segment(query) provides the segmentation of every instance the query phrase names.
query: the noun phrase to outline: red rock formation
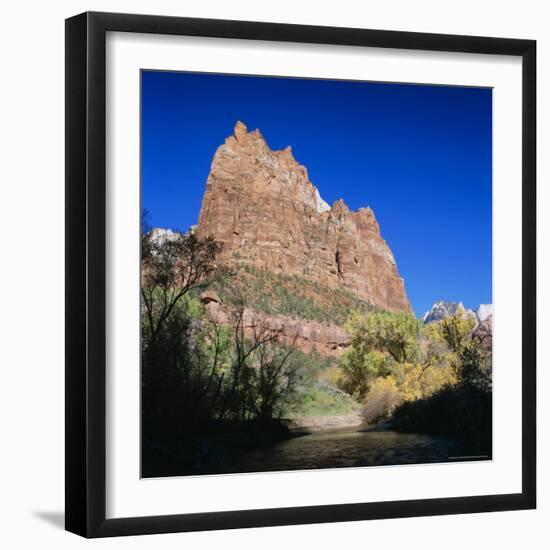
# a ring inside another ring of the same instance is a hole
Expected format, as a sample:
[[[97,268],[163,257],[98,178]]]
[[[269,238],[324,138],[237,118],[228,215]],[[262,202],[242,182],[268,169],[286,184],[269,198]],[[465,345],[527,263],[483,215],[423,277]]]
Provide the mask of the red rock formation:
[[[315,351],[328,356],[339,356],[349,345],[349,339],[347,331],[341,327],[315,321],[309,321],[281,315],[268,315],[255,311],[250,308],[245,308],[242,318],[244,333],[250,335],[255,327],[261,326],[268,330],[278,334],[280,343],[292,345],[304,353]],[[201,300],[204,304],[209,320],[217,324],[228,325],[232,324],[232,307],[228,305],[222,305],[216,293],[209,290],[201,294]]]
[[[256,267],[277,273],[294,274],[333,288],[342,287],[382,309],[411,311],[402,279],[399,275],[392,253],[380,233],[379,227],[371,208],[362,208],[355,212],[350,211],[342,200],[338,200],[330,207],[322,200],[317,189],[309,180],[307,170],[294,159],[290,146],[280,151],[271,151],[258,130],[249,133],[243,122],[237,122],[233,136],[228,137],[215,153],[203,198],[197,231],[200,236],[211,235],[223,243],[225,260],[252,264]]]

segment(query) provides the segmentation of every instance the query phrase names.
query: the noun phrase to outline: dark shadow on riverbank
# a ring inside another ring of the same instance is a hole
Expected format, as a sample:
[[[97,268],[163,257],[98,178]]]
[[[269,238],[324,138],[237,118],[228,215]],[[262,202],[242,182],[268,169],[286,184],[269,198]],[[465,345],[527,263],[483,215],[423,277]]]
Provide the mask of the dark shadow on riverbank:
[[[418,400],[404,403],[395,410],[391,422],[393,428],[402,433],[415,433],[422,432],[435,436],[450,437],[461,442],[469,451],[469,455],[476,456],[480,455],[492,458],[492,392],[470,385],[468,386],[452,386],[446,387],[432,395]]]
[[[278,443],[310,434],[308,431],[291,429],[285,420],[259,421],[252,420],[247,422],[230,422],[214,423],[199,435],[193,434],[179,440],[165,441],[143,441],[142,450],[142,478],[162,477],[216,473],[232,471],[242,456],[252,451],[268,448]]]

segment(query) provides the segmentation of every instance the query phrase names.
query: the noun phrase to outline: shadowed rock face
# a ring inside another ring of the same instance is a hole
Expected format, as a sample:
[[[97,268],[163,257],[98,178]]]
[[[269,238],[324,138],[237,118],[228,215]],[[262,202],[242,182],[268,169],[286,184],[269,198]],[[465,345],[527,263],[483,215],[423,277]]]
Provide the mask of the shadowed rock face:
[[[227,262],[248,263],[271,272],[297,275],[332,288],[342,287],[380,308],[397,311],[411,311],[411,307],[390,249],[380,234],[379,227],[371,208],[361,208],[356,212],[350,211],[341,199],[330,206],[322,200],[316,187],[309,181],[307,169],[295,160],[290,147],[280,151],[271,151],[258,130],[249,133],[244,123],[238,122],[232,135],[216,151],[206,185],[197,230],[200,236],[212,235],[224,245],[223,254]]]

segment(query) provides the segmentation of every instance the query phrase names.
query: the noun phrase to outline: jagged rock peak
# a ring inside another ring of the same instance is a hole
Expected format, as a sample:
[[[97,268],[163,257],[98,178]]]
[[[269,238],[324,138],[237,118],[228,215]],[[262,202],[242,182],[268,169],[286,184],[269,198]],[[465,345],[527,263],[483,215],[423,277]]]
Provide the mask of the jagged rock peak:
[[[335,201],[331,207],[332,214],[345,216],[349,214],[350,212],[349,208],[348,208],[343,199],[339,199]]]
[[[425,324],[442,320],[447,316],[459,315],[476,317],[473,311],[465,308],[462,302],[449,302],[439,301],[434,303],[430,309],[424,314],[423,319]]]
[[[284,149],[277,151],[274,152],[281,157],[285,157],[289,158],[294,159],[292,149],[293,148],[289,145],[284,148]]]
[[[226,257],[277,273],[302,276],[330,287],[343,287],[379,307],[386,309],[411,311],[410,305],[390,249],[380,234],[379,227],[371,208],[362,208],[356,212],[350,211],[342,199],[335,202],[331,207],[322,199],[318,190],[309,179],[307,169],[295,159],[290,146],[280,151],[271,150],[258,130],[249,132],[245,124],[238,120],[231,136],[216,150],[206,185],[197,230],[200,235],[212,235],[223,243]]]
[[[235,139],[239,141],[245,137],[248,132],[248,129],[246,125],[241,121],[237,121],[234,127],[234,135]]]
[[[430,309],[426,312],[422,318],[424,323],[426,324],[439,321],[450,315],[460,315],[472,317],[477,325],[483,322],[488,318],[492,316],[492,304],[481,304],[475,312],[473,310],[465,308],[462,302],[451,302],[439,301],[434,303]]]
[[[290,145],[281,150],[271,150],[262,135],[259,129],[250,132],[245,123],[239,120],[233,128],[233,132],[217,150],[211,166],[211,176],[218,176],[218,180],[224,180],[226,184],[240,185],[242,178],[228,178],[224,176],[249,173],[253,170],[259,171],[255,178],[256,182],[260,187],[272,183],[271,187],[273,191],[277,191],[280,184],[285,184],[289,188],[295,188],[297,195],[309,206],[314,207],[319,212],[329,211],[330,207],[322,198],[317,188],[309,179],[307,169],[296,160]],[[214,178],[208,177],[207,186],[214,182]],[[275,182],[274,173],[285,177],[279,177]]]

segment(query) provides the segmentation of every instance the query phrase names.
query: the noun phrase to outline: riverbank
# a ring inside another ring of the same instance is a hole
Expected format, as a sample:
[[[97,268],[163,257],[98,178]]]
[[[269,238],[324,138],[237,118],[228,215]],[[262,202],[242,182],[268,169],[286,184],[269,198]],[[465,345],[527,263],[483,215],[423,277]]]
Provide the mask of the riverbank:
[[[323,415],[299,417],[294,418],[287,421],[289,429],[293,432],[301,432],[305,431],[314,433],[349,428],[356,428],[363,425],[363,419],[358,411],[353,413],[344,415]]]

